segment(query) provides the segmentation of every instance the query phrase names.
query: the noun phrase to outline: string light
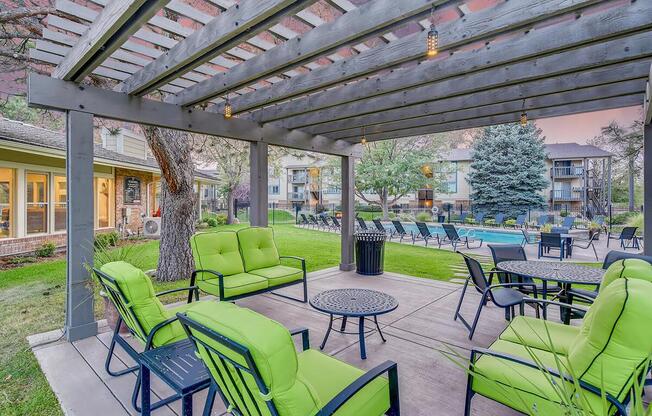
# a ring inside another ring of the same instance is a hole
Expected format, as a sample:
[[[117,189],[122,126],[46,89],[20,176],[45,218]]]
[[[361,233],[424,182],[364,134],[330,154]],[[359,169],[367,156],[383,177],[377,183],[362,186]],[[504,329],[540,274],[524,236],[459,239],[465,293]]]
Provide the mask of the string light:
[[[224,118],[229,119],[232,117],[233,113],[231,104],[227,95],[225,100],[224,113]]]
[[[436,56],[438,52],[438,45],[439,41],[438,36],[438,32],[435,28],[434,21],[434,16],[435,6],[433,6],[431,10],[430,21],[431,19],[431,26],[429,31],[427,35],[427,56],[432,57]]]
[[[521,111],[520,118],[520,125],[524,127],[527,126],[528,122],[527,113],[525,110],[525,100],[523,100],[522,113]]]
[[[363,126],[362,129],[362,133],[361,144],[365,145],[367,143],[367,139],[365,133],[365,126]]]

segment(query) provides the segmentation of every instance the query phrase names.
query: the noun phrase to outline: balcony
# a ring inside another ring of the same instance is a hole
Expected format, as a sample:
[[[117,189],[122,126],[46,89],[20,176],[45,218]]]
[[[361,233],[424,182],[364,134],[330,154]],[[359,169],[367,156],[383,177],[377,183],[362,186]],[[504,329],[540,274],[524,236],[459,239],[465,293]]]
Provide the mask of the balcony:
[[[550,193],[550,198],[556,201],[581,201],[583,198],[583,188],[574,188],[571,190],[552,190]]]
[[[291,201],[304,201],[306,198],[305,192],[289,192],[288,195],[288,200]]]
[[[555,167],[551,168],[551,176],[556,178],[565,177],[573,178],[578,177],[582,177],[584,174],[584,166],[564,166],[562,167]]]
[[[304,173],[300,173],[302,174],[298,174],[290,175],[290,181],[293,183],[306,183],[308,178],[306,174]]]

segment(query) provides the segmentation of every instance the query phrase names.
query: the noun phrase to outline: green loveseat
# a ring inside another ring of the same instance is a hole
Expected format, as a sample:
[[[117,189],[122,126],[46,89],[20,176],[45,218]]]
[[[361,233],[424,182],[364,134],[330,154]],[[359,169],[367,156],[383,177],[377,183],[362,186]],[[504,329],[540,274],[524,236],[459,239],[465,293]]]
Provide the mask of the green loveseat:
[[[652,333],[649,329],[652,324],[652,283],[643,279],[622,277],[604,285],[594,303],[586,314],[581,327],[568,326],[524,316],[516,317],[489,349],[473,349],[471,355],[464,415],[470,415],[471,400],[475,393],[490,398],[526,414],[556,415],[566,414],[562,398],[578,400],[578,388],[582,393],[584,407],[590,406],[594,415],[626,415],[629,398],[635,382],[641,382],[649,370],[650,358],[652,354]],[[528,300],[532,302],[551,302],[543,300]]]
[[[197,285],[202,291],[215,296],[224,301],[229,301],[297,284],[303,284],[303,299],[298,299],[277,293],[276,295],[307,303],[307,284],[305,260],[299,257],[289,256],[280,256],[276,247],[272,227],[249,227],[236,232],[230,231],[200,233],[191,237],[191,245],[196,269],[191,276],[191,286]],[[292,267],[281,264],[281,259],[290,259],[300,262],[301,268]]]
[[[190,308],[178,316],[211,374],[213,382],[211,389],[218,391],[230,413],[245,416],[261,415],[304,416],[363,416],[400,415],[397,364],[388,361],[365,373],[361,370],[309,347],[308,329],[303,329],[291,332],[280,324],[258,313],[227,302],[206,302]],[[291,335],[302,335],[303,351],[297,353]],[[203,414],[210,414],[210,403]],[[385,372],[389,377],[382,377]]]

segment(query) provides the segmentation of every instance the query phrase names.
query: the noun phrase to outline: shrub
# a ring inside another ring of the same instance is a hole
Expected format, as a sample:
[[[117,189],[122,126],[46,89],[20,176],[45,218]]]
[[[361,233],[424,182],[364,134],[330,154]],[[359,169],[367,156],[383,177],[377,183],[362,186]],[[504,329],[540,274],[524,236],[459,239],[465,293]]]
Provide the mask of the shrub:
[[[415,217],[417,221],[422,222],[427,222],[432,220],[432,215],[426,212],[420,212]]]
[[[505,221],[504,224],[508,226],[514,226],[516,223],[516,219],[509,219]]]
[[[467,224],[471,224],[472,225],[476,224],[476,220],[473,218],[469,218],[468,216],[465,220],[466,225]]]
[[[411,214],[406,212],[407,213],[400,213],[398,216],[398,218],[402,221],[413,221],[416,219]],[[391,219],[391,214],[390,217]]]
[[[569,215],[568,211],[561,211],[560,213],[560,217],[567,217]]]
[[[107,247],[113,247],[117,246],[120,237],[117,231],[111,231],[113,232],[103,233],[97,234],[94,239],[94,245],[96,248]]]
[[[641,231],[645,230],[644,229],[644,222],[643,220],[644,218],[642,213],[637,213],[637,214],[631,217],[627,223],[628,227],[629,226],[639,227],[637,228]]]
[[[35,253],[37,257],[52,257],[54,254],[56,247],[54,243],[50,242],[46,242],[41,245],[41,247],[36,250]]]
[[[216,218],[208,218],[206,221],[209,227],[216,227],[218,224],[218,222]]]
[[[494,219],[488,219],[484,221],[484,224],[487,225],[494,225],[496,224],[496,220]]]
[[[627,224],[631,218],[636,216],[639,213],[633,212],[624,212],[613,215],[612,215],[610,224],[615,225],[620,225]]]
[[[216,215],[215,219],[217,223],[217,225],[225,225],[227,222],[227,215],[223,214],[219,214],[217,215]]]
[[[14,265],[17,265],[29,263],[34,263],[36,260],[36,258],[31,256],[15,256],[17,257],[12,257],[7,260],[7,263]]]
[[[364,212],[381,212],[382,210],[380,206],[376,205],[358,205],[356,208],[357,211]]]

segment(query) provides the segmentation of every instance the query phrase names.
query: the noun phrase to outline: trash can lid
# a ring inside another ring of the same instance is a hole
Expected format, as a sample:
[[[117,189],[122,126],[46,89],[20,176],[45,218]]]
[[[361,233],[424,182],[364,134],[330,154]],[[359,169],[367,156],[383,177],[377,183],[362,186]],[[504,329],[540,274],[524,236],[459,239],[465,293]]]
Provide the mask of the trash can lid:
[[[358,241],[384,241],[386,238],[386,234],[378,231],[362,231],[355,233],[354,236]]]

